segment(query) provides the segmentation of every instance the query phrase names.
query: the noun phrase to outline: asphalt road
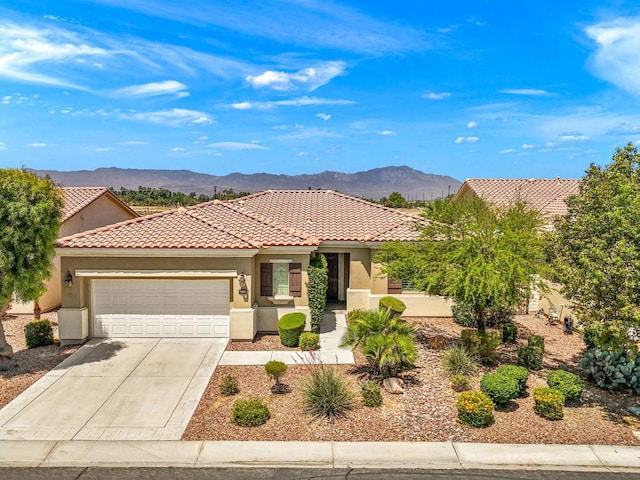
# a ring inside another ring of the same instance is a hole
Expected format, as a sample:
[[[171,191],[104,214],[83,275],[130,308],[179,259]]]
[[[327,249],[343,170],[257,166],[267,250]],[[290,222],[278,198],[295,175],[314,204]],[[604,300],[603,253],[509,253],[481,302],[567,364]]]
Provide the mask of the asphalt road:
[[[439,480],[494,480],[498,479],[513,480],[634,480],[640,479],[640,473],[582,472],[503,470],[407,470],[333,469],[255,468],[105,468],[98,467],[76,468],[32,468],[0,467],[0,480],[93,480],[98,479],[121,480],[127,479],[152,480],[175,480],[179,479],[198,480],[371,480],[379,479],[388,480],[412,480],[416,479]]]

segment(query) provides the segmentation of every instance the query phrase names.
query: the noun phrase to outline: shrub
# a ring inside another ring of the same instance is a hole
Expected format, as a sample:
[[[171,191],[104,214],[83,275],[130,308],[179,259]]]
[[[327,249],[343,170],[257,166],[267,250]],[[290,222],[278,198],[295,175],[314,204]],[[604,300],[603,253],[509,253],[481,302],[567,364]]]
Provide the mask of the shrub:
[[[517,325],[511,322],[506,322],[501,325],[501,334],[503,343],[516,343],[518,330]]]
[[[598,387],[607,389],[611,391],[630,391],[640,395],[640,356],[630,351],[614,352],[610,352],[605,350],[591,349],[583,357],[580,364],[586,377],[595,382]]]
[[[299,342],[299,338],[304,329],[306,321],[306,317],[304,313],[300,312],[291,312],[284,315],[279,319],[278,326],[278,331],[281,342],[284,346],[293,347],[297,347]]]
[[[526,368],[522,366],[512,365],[501,365],[496,370],[496,374],[504,375],[509,376],[513,378],[517,381],[518,385],[518,396],[523,396],[526,391],[527,383],[529,372]]]
[[[481,391],[467,391],[460,394],[456,402],[456,406],[458,411],[458,417],[462,424],[472,427],[480,428],[487,426],[493,421],[494,403],[486,394]]]
[[[540,347],[544,353],[545,346],[545,342],[544,337],[543,337],[539,335],[529,335],[527,338],[528,344],[529,346],[533,346]]]
[[[565,400],[565,398],[562,392],[556,389],[548,387],[539,387],[534,390],[533,395],[535,403],[534,409],[537,414],[545,418],[552,420],[558,420],[563,418],[563,407]]]
[[[252,427],[256,427],[264,424],[270,417],[269,409],[265,402],[258,398],[252,397],[250,398],[236,400],[233,405],[232,419],[233,423],[239,426]]]
[[[379,309],[386,309],[390,311],[394,316],[401,316],[406,309],[406,305],[401,300],[391,296],[385,296],[379,299]]]
[[[51,322],[46,319],[42,319],[38,320],[33,320],[24,326],[26,345],[27,343],[28,348],[34,348],[53,344],[53,327]]]
[[[220,393],[225,396],[231,396],[236,394],[239,392],[239,388],[238,383],[235,377],[231,375],[226,375],[221,379],[220,386]]]
[[[596,323],[586,326],[582,328],[583,341],[587,349],[591,349],[596,348],[596,344],[597,340],[601,333],[601,324]]]
[[[443,368],[449,375],[472,375],[476,369],[478,361],[476,356],[468,352],[468,350],[460,346],[453,345],[443,350],[442,363]]]
[[[320,349],[320,338],[319,334],[310,332],[304,332],[300,335],[299,342],[299,346],[301,350],[306,351],[314,351]]]
[[[580,400],[584,389],[584,383],[580,377],[570,372],[563,370],[555,370],[548,373],[546,381],[549,387],[554,388],[562,392],[567,402],[568,401],[573,401]]]
[[[270,378],[274,380],[275,384],[272,388],[272,393],[283,393],[281,387],[280,378],[284,375],[287,370],[287,365],[283,362],[273,360],[275,361],[270,361],[265,364],[265,371]]]
[[[470,386],[468,377],[464,375],[459,374],[455,374],[450,376],[451,385],[454,390],[459,392],[469,390]]]
[[[462,302],[458,302],[452,306],[452,314],[455,322],[465,327],[473,328],[477,327],[477,323],[472,305]],[[485,310],[485,326],[495,326],[505,322],[510,322],[512,319],[515,312],[510,307],[493,307]]]
[[[322,254],[311,258],[309,266],[307,270],[308,277],[307,286],[308,303],[310,311],[311,323],[311,330],[315,333],[319,333],[321,324],[326,307],[327,300],[328,278],[328,267],[326,258]]]
[[[368,407],[377,407],[381,406],[383,402],[383,398],[381,392],[380,385],[376,382],[372,381],[368,381],[363,384],[361,388],[361,392],[364,405]]]
[[[492,332],[480,333],[475,330],[463,330],[461,334],[461,345],[470,353],[478,357],[482,363],[489,364],[495,363],[496,359],[496,355],[495,351],[500,343],[500,339],[497,333]]]
[[[543,369],[543,349],[537,346],[525,345],[520,345],[518,348],[518,365],[522,366],[530,370],[535,371]]]
[[[519,384],[517,379],[507,375],[495,373],[489,373],[482,376],[480,384],[480,389],[490,397],[496,405],[503,405],[519,396]]]
[[[312,368],[309,379],[302,389],[303,395],[303,402],[307,410],[314,415],[318,417],[324,417],[331,420],[335,418],[343,415],[354,406],[354,397],[353,393],[349,388],[345,380],[335,369],[320,365]]]

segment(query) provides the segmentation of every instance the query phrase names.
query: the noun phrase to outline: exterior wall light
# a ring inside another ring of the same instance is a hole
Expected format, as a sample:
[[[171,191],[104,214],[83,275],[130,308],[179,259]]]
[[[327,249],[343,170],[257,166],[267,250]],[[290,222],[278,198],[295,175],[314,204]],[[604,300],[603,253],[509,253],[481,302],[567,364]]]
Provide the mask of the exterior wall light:
[[[248,290],[245,275],[243,272],[239,275],[238,279],[240,287],[239,292],[240,295],[246,295],[248,294]]]
[[[73,278],[70,272],[70,271],[67,270],[64,279],[65,286],[71,288],[73,284]]]

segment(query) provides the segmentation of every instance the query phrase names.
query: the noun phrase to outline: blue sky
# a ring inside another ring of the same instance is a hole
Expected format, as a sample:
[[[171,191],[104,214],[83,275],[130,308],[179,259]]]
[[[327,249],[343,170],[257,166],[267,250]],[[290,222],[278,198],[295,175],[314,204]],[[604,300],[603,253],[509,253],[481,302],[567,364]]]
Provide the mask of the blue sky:
[[[0,2],[0,166],[68,170],[108,167],[186,169],[220,175],[233,172],[314,173],[326,170],[352,172],[390,165],[407,165],[423,171],[457,177],[580,177],[591,162],[607,164],[616,146],[640,141],[640,2],[613,0],[464,1],[204,0],[13,0]]]

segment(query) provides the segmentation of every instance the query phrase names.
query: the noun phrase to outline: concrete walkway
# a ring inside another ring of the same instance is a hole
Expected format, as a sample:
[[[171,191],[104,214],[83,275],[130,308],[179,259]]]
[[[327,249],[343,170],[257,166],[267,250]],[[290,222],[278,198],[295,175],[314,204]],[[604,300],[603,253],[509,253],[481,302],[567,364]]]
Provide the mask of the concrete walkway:
[[[60,467],[67,466],[170,467],[290,467],[396,469],[523,469],[640,472],[640,447],[569,445],[513,445],[458,443],[444,442],[439,443],[303,442],[276,442],[126,441],[113,442],[103,441],[0,441],[0,466]]]
[[[319,361],[325,364],[355,364],[352,350],[348,347],[339,347],[347,328],[346,315],[343,311],[329,311],[324,315],[320,336],[320,348],[319,352],[281,351],[225,351],[219,363],[221,365],[263,365],[272,360],[282,361],[287,364],[318,363]]]
[[[93,339],[0,410],[0,440],[179,440],[190,420],[226,346],[228,339],[149,339]]]

